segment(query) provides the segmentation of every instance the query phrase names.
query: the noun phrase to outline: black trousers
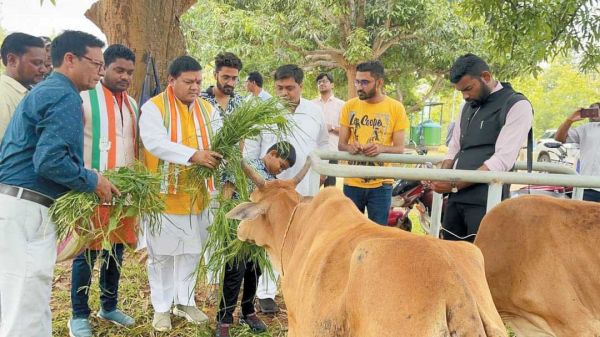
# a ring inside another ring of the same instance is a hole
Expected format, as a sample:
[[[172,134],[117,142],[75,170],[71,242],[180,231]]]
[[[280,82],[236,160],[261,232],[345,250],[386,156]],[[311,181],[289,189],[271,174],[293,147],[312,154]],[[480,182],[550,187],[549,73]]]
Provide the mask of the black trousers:
[[[217,322],[228,324],[233,323],[233,314],[235,310],[239,293],[243,282],[243,291],[241,303],[241,314],[245,316],[255,313],[254,302],[257,287],[258,279],[261,274],[260,268],[252,262],[240,260],[236,263],[228,264],[225,271],[223,285],[223,295],[220,302],[219,309],[217,313]]]
[[[334,176],[327,176],[324,183],[324,187],[332,186],[336,186],[336,177]],[[338,161],[336,160],[330,160],[329,163],[332,164],[338,164]]]
[[[447,205],[444,216],[443,225],[444,230],[443,235],[444,240],[448,240],[457,241],[462,240],[472,242],[475,240],[475,235],[478,231],[482,219],[486,213],[486,205],[469,204],[453,201],[450,199]]]

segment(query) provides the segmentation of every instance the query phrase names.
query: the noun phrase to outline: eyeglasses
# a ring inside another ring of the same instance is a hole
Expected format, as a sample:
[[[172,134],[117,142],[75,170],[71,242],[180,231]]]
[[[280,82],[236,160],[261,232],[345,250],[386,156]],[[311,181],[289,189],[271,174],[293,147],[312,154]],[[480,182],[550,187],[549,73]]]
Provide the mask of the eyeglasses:
[[[323,84],[327,84],[331,82],[327,79],[322,79],[318,81],[317,80],[317,85]]]
[[[357,87],[359,86],[364,87],[368,86],[372,81],[368,80],[354,80],[354,86]]]
[[[94,65],[98,67],[98,71],[100,72],[103,68],[105,63],[97,61],[91,58],[84,55],[81,57],[89,61]]]

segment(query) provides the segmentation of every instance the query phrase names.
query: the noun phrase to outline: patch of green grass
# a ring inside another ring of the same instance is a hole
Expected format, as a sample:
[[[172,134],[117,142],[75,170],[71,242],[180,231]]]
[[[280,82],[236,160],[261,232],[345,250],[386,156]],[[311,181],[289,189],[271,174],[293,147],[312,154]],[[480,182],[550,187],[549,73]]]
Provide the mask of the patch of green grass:
[[[89,290],[89,302],[92,313],[90,320],[95,336],[110,337],[180,337],[184,336],[197,337],[207,337],[214,336],[215,320],[217,308],[215,304],[208,301],[206,294],[209,288],[199,279],[195,296],[197,305],[209,316],[210,320],[208,324],[196,326],[189,323],[184,319],[172,316],[173,329],[168,332],[155,332],[151,325],[153,314],[153,309],[151,303],[145,262],[140,261],[143,255],[139,253],[126,252],[119,287],[119,308],[137,320],[135,326],[129,329],[120,327],[101,320],[94,316],[100,307],[99,299],[98,272],[99,260],[96,264],[92,284]],[[67,324],[71,316],[70,286],[71,272],[71,261],[56,265],[51,304],[53,319],[53,336],[58,337],[68,336],[68,329]],[[287,314],[281,298],[277,301],[282,304],[282,311],[276,316],[269,316],[259,315],[269,327],[269,331],[258,335],[252,334],[247,327],[237,325],[237,316],[232,336],[239,337],[257,336],[262,337],[285,337],[287,333]]]

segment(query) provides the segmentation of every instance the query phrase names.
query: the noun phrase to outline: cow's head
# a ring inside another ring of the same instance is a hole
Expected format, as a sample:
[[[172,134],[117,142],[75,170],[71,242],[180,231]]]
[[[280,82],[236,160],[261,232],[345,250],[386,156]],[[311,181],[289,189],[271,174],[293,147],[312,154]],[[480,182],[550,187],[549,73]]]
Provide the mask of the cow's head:
[[[279,249],[294,209],[304,199],[295,189],[296,185],[302,180],[310,168],[310,159],[307,160],[304,166],[293,179],[265,181],[257,172],[245,163],[243,163],[244,171],[257,187],[250,197],[251,202],[244,202],[226,214],[228,218],[241,220],[238,230],[238,239],[253,242],[257,245],[265,247],[270,254],[276,253],[272,249]]]

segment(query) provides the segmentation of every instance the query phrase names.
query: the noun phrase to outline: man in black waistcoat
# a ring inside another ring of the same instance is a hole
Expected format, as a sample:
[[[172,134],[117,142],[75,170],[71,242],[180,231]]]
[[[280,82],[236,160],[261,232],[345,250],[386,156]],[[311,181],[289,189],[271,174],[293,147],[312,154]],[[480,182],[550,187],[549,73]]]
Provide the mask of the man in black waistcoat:
[[[501,83],[494,79],[486,62],[474,54],[467,54],[457,58],[450,71],[450,80],[458,91],[462,93],[466,103],[454,128],[447,155],[442,164],[442,169],[452,169],[494,171],[508,171],[512,169],[532,124],[533,114],[532,106],[523,95],[514,91],[509,83]],[[432,182],[433,189],[439,193],[450,193],[443,223],[443,235],[445,240],[463,240],[473,242],[481,221],[486,212],[488,184],[461,182]]]

